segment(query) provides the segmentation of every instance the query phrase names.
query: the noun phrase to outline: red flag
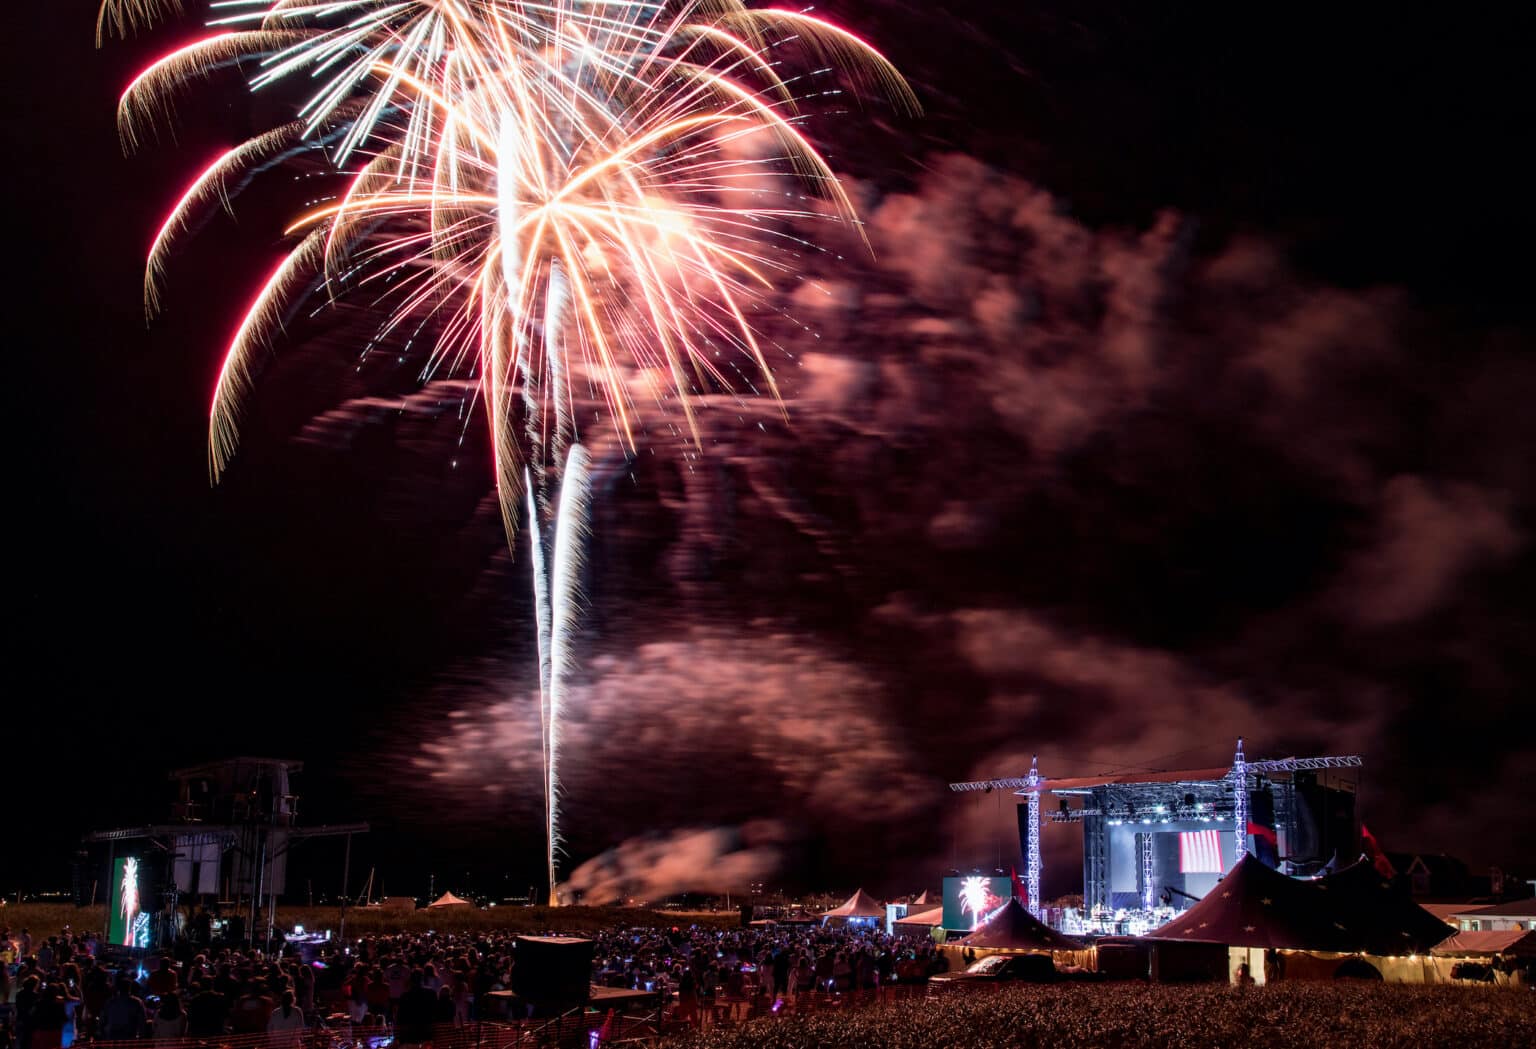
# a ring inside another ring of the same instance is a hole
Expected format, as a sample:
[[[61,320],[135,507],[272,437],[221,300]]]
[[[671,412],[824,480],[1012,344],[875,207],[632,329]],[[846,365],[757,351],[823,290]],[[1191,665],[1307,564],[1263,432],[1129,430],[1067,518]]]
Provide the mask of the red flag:
[[[1362,840],[1366,852],[1376,870],[1385,878],[1392,879],[1398,874],[1388,858],[1366,826],[1362,822],[1361,829]]]
[[[1009,872],[1012,885],[1013,896],[1028,907],[1029,901],[1027,889],[1022,883],[1017,873],[1015,868],[1011,866]]]
[[[1265,840],[1273,847],[1278,850],[1278,835],[1274,828],[1261,825],[1250,821],[1247,826],[1247,834]]]

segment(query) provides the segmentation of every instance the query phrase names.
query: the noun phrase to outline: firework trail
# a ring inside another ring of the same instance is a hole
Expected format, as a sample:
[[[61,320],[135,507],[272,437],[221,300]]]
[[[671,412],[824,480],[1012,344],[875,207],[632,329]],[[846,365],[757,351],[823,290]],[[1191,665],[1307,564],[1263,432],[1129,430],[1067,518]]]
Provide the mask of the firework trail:
[[[561,717],[569,676],[575,668],[574,645],[581,600],[580,581],[585,539],[588,531],[589,465],[585,449],[579,443],[571,447],[562,471],[554,544],[553,574],[549,580],[551,620],[547,701],[548,721],[545,778],[549,891],[549,905],[558,905],[556,856],[561,840],[559,820],[559,753]]]
[[[199,174],[177,200],[151,246],[145,280],[146,311],[156,312],[171,254],[198,217],[258,173],[305,148],[323,149],[339,181],[333,195],[297,217],[288,230],[295,244],[253,297],[219,368],[209,412],[209,470],[216,481],[231,462],[259,358],[292,306],[313,294],[367,293],[382,317],[375,342],[431,327],[435,335],[421,378],[457,370],[475,377],[487,420],[501,516],[512,545],[525,495],[534,548],[552,889],[560,706],[571,666],[587,471],[575,406],[595,404],[628,455],[636,451],[650,415],[679,413],[696,446],[695,404],[716,395],[778,391],[751,318],[778,286],[796,279],[805,242],[791,224],[810,217],[856,222],[847,192],[803,131],[804,102],[842,89],[880,90],[914,113],[917,101],[891,64],[855,35],[807,13],[749,7],[731,0],[218,0],[205,37],[157,59],[131,81],[119,101],[119,129],[128,149],[148,139],[170,118],[173,98],[190,93],[218,68],[239,68],[255,91],[286,83],[310,85],[291,120],[227,151]],[[97,35],[135,33],[180,10],[180,0],[103,0]],[[796,177],[800,196],[762,189]]]
[[[536,623],[536,636],[540,671],[541,733],[549,905],[556,906],[557,860],[562,841],[559,819],[559,728],[568,677],[574,668],[573,650],[581,603],[580,577],[583,564],[584,541],[589,530],[590,462],[587,452],[579,443],[570,446],[562,472],[557,510],[548,515],[552,521],[551,549],[547,548],[541,521],[547,516],[536,506],[535,485],[528,480],[528,513]]]

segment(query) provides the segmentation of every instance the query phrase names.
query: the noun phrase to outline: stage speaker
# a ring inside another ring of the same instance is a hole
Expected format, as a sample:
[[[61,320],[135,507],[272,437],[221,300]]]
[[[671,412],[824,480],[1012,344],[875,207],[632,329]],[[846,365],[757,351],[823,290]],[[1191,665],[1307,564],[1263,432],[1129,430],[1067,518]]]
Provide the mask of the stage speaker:
[[[570,937],[544,937],[518,936],[515,942],[515,963],[512,976],[512,989],[518,997],[535,1004],[575,1005],[588,1001],[595,945],[592,940]]]

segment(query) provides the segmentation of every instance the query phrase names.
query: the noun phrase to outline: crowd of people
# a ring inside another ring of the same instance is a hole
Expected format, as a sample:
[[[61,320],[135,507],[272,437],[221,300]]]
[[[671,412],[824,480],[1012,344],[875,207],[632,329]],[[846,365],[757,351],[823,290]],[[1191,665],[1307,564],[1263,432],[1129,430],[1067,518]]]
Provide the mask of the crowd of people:
[[[510,989],[517,960],[515,934],[494,932],[379,935],[261,951],[244,944],[218,945],[185,938],[164,955],[114,964],[103,957],[96,935],[68,931],[43,938],[0,928],[0,1049],[64,1049],[78,1041],[201,1038],[246,1035],[294,1036],[316,1023],[337,1022],[393,1028],[396,1043],[427,1042],[435,1025],[509,1018],[505,1002],[496,1002],[492,992]],[[648,992],[674,1003],[678,1018],[694,1021],[719,1000],[791,1003],[800,994],[868,991],[898,983],[919,983],[948,964],[931,943],[893,938],[874,927],[769,926],[731,930],[690,927],[615,930],[594,935],[593,983]]]
[[[315,971],[296,957],[229,950],[200,953],[181,959],[169,955],[111,963],[102,956],[97,935],[66,931],[36,941],[28,930],[0,930],[0,1049],[62,1049],[82,1041],[159,1040],[239,1034],[261,1035],[303,1031],[315,1007]]]
[[[947,958],[929,941],[888,936],[877,926],[816,926],[770,925],[742,930],[626,930],[597,934],[594,982],[606,986],[677,994],[680,1013],[686,1018],[720,998],[789,1001],[813,991],[831,993],[875,990],[895,984],[917,984],[948,968]]]

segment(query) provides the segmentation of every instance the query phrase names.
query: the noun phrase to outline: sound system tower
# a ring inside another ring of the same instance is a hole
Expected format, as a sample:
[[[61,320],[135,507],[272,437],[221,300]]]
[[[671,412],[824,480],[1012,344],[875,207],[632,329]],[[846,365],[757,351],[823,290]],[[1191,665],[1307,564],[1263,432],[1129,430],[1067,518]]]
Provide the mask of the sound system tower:
[[[512,974],[512,990],[518,997],[534,1007],[539,1014],[586,1003],[589,999],[595,943],[587,938],[520,936],[515,940],[515,963]]]

